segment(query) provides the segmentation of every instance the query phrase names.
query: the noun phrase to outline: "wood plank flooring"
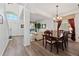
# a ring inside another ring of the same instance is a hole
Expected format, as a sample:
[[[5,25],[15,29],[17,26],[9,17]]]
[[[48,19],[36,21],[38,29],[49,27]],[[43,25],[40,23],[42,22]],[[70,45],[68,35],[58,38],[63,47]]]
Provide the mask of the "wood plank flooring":
[[[14,40],[10,40],[10,41],[3,55],[4,56],[27,56],[28,55],[24,49],[23,42],[23,37],[21,36],[17,36],[12,38]]]
[[[50,52],[49,47],[48,45],[47,49],[43,47],[42,43],[42,39],[41,41],[35,41],[31,42],[31,45],[26,47],[23,46],[23,37],[17,36],[19,37],[13,37],[13,40],[10,41],[3,55],[4,56],[79,56],[79,43],[71,41],[69,41],[69,45],[67,50],[66,48],[63,52],[60,48],[59,52],[60,50],[59,54],[57,54],[55,49],[53,48],[52,52]]]
[[[30,54],[28,55],[39,56],[79,56],[79,43],[71,41],[69,41],[69,45],[68,48],[63,51],[61,49],[59,50],[59,54],[56,53],[56,49],[54,47],[51,53],[49,49],[50,47],[48,45],[47,49],[43,47],[42,42],[43,41],[34,41],[36,42],[32,42],[31,45],[32,46],[26,47],[26,52],[27,50],[29,54],[30,51]]]

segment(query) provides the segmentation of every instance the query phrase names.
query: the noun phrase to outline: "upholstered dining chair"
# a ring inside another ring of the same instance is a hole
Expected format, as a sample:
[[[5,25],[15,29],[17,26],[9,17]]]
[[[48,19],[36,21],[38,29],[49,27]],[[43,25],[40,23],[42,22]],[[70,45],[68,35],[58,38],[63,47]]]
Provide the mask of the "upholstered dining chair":
[[[53,41],[51,37],[53,33],[49,30],[46,30],[44,33],[44,37],[45,41],[44,39],[45,43],[45,49],[47,46],[47,44],[50,44],[51,48],[50,47],[50,51],[52,51],[52,47],[53,43],[55,43],[54,39]]]
[[[63,35],[64,37],[64,42],[65,40],[64,45],[66,49],[68,46],[68,31],[65,31]]]
[[[58,41],[61,45],[62,46],[62,50],[65,50],[63,49],[67,48],[68,44],[68,33],[69,32],[65,31],[63,32],[63,36],[59,38],[59,41]]]
[[[52,32],[49,30],[44,31],[44,34],[42,35],[43,37],[43,46],[45,46],[45,39],[46,41],[45,35],[52,36]]]
[[[49,30],[47,30],[43,33],[46,35],[47,35],[51,36],[52,34],[53,33]]]
[[[61,29],[59,32],[59,37],[55,38],[57,39],[54,45],[55,45],[56,49],[57,49],[57,53],[59,53],[59,48],[62,48],[63,52],[64,50],[64,38],[63,33],[64,33]]]
[[[51,39],[51,36],[47,35],[45,35],[45,47],[46,49],[48,43],[50,46],[50,50],[52,53],[52,47],[53,47],[55,42],[57,42],[55,40],[57,39],[53,37]]]

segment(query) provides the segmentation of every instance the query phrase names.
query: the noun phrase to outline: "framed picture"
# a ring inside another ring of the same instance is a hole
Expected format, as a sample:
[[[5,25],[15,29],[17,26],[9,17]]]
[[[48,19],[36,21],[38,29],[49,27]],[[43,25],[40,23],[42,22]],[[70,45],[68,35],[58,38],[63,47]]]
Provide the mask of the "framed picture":
[[[24,28],[24,24],[21,24],[21,28]]]
[[[42,24],[42,28],[45,29],[46,28],[46,24]]]
[[[3,24],[3,17],[4,16],[0,15],[0,24]]]

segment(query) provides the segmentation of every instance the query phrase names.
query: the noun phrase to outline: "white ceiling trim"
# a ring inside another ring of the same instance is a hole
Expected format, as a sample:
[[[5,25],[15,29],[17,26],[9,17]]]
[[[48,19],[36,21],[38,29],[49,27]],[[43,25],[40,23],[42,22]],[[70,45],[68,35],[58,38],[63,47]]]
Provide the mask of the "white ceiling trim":
[[[66,16],[74,14],[78,14],[79,13],[79,9],[77,9],[70,11],[62,14],[59,16]]]
[[[57,3],[53,4],[54,3],[50,4],[47,4],[49,3],[45,4],[40,3],[42,4],[37,3],[39,4],[30,4],[28,5],[31,10],[31,12],[36,13],[37,13],[48,16],[48,17],[52,17],[55,16],[56,12],[56,7],[54,7],[58,4]],[[73,4],[71,3],[67,4],[65,3],[61,3],[57,5],[59,5],[59,15],[60,15],[64,14],[68,12],[68,13],[72,11],[72,10],[77,8],[77,4]]]

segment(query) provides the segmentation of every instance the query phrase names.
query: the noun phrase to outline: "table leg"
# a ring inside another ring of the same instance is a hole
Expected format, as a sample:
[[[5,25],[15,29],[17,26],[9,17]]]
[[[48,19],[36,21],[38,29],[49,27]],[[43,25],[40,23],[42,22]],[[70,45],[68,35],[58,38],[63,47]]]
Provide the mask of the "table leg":
[[[44,38],[43,40],[43,47],[44,45]]]
[[[59,53],[58,44],[58,42],[56,42],[56,45],[57,53]]]

